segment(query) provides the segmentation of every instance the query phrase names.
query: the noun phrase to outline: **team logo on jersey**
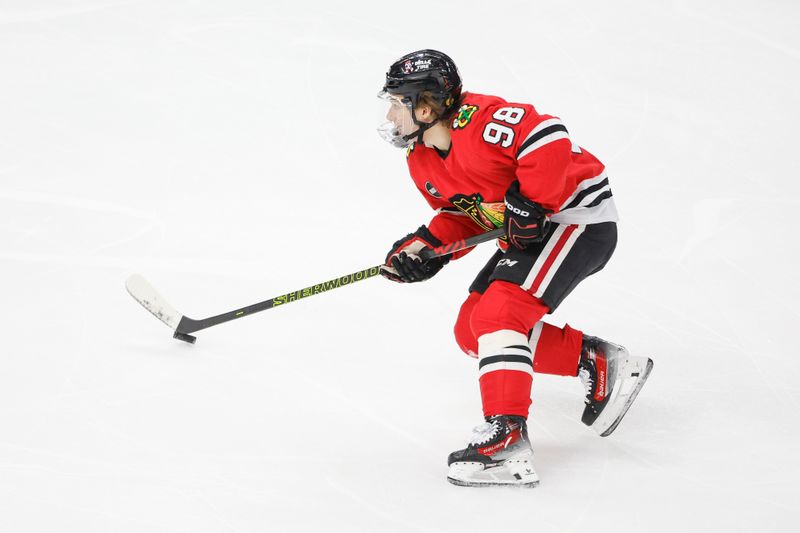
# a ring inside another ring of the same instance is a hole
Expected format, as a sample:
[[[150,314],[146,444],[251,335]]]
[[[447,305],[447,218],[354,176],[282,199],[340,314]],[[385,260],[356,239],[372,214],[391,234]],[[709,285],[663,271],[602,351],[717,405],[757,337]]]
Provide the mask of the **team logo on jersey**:
[[[425,187],[428,193],[432,195],[433,197],[438,198],[442,198],[442,196],[436,188],[428,181],[425,183]]]
[[[478,110],[478,106],[465,104],[459,108],[457,116],[454,119],[452,125],[452,129],[457,129],[466,127],[470,121],[474,113]]]
[[[498,202],[490,203],[484,202],[482,197],[478,192],[470,196],[459,194],[452,197],[449,200],[453,205],[472,219],[477,224],[485,230],[489,231],[501,227],[503,224],[505,207],[503,202]]]

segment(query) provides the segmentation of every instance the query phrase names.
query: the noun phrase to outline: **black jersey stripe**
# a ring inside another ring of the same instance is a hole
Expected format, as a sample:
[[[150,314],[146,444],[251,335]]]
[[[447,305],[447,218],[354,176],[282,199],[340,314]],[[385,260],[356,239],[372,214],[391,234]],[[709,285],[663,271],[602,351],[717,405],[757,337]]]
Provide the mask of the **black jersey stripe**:
[[[578,206],[587,196],[609,185],[609,181],[607,177],[605,179],[598,183],[589,187],[582,191],[575,197],[573,201],[563,208],[562,207],[562,211],[568,209]]]
[[[507,349],[516,349],[526,351],[530,353],[531,351],[529,346],[523,345],[512,345],[514,346],[509,346],[503,349],[509,348]]]
[[[521,355],[502,354],[500,355],[490,356],[481,359],[479,363],[479,370],[488,365],[500,362],[511,362],[524,363],[532,366],[532,360],[530,357]]]
[[[604,200],[613,196],[611,191],[609,190],[599,195],[590,203],[583,207],[589,208],[594,207],[600,204]]]
[[[526,139],[518,150],[516,157],[518,158],[523,151],[536,142],[549,135],[561,131],[568,133],[566,127],[562,124],[555,124],[545,128]]]

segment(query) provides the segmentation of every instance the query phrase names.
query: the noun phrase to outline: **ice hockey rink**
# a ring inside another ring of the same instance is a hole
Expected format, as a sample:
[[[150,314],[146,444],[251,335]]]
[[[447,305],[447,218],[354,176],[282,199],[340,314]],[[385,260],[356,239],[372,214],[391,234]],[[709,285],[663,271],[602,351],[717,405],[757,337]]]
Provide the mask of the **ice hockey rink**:
[[[425,2],[0,0],[0,531],[6,532],[572,532],[791,531],[800,519],[798,331],[798,252],[800,77],[799,4],[787,1]],[[426,283],[399,286],[379,277],[199,332],[196,346],[182,343],[126,293],[126,277],[141,272],[182,312],[200,319],[380,263],[392,242],[430,220],[432,213],[408,177],[403,154],[377,137],[380,104],[375,97],[388,65],[407,51],[438,48],[454,57],[467,90],[529,103],[564,120],[573,139],[606,162],[621,219],[618,251],[606,269],[583,283],[550,318],[654,358],[654,373],[616,433],[602,439],[580,423],[583,389],[578,379],[535,375],[530,430],[541,484],[535,489],[469,489],[447,484],[447,453],[462,447],[481,418],[476,361],[460,353],[451,330],[469,284],[495,247],[485,244]]]

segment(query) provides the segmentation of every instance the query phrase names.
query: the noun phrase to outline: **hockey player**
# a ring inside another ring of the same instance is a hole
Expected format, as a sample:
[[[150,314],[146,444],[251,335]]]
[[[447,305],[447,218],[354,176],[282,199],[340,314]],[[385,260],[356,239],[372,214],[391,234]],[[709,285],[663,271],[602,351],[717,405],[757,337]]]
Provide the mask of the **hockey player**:
[[[448,481],[465,486],[504,485],[536,486],[539,480],[532,463],[532,449],[526,429],[533,372],[580,377],[587,389],[582,421],[604,437],[613,432],[645,382],[653,364],[650,359],[630,355],[622,346],[588,335],[568,326],[560,329],[541,320],[547,314],[553,312],[580,281],[602,269],[613,254],[617,239],[617,213],[603,163],[573,142],[560,118],[540,113],[530,104],[508,102],[498,97],[464,92],[457,68],[449,56],[434,50],[421,50],[405,55],[390,66],[380,97],[388,102],[387,122],[378,129],[384,139],[406,150],[408,167],[414,183],[436,213],[431,222],[393,243],[381,273],[390,280],[403,283],[425,281],[470,250],[423,262],[419,251],[502,227],[507,235],[498,242],[499,249],[473,281],[455,324],[455,339],[465,353],[478,358],[479,380],[485,423],[476,428],[466,448],[450,453]]]

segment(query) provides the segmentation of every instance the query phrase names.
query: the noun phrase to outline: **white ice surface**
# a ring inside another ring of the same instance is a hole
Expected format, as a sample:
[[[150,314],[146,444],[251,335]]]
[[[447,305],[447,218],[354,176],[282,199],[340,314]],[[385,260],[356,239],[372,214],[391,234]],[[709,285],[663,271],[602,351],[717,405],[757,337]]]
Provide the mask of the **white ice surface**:
[[[760,531],[791,531],[800,519],[800,474],[797,279],[800,189],[797,125],[800,121],[800,6],[793,2],[672,1],[355,3],[232,1],[1,0],[0,5],[0,513],[1,532],[526,531]],[[180,312],[194,318],[208,316],[379,263],[391,242],[429,219],[431,213],[408,179],[402,153],[383,143],[375,132],[375,96],[388,63],[405,52],[425,47],[443,48],[457,60],[468,89],[528,102],[563,119],[575,139],[606,162],[622,219],[619,249],[607,269],[578,288],[551,319],[624,344],[657,361],[651,379],[615,435],[603,440],[580,424],[581,388],[577,380],[536,375],[530,424],[541,486],[529,491],[463,489],[446,483],[446,454],[462,444],[481,417],[475,361],[459,353],[450,332],[466,288],[492,250],[484,246],[424,284],[402,287],[377,278],[202,332],[194,346],[179,342],[127,294],[123,283],[131,273],[142,272]]]

